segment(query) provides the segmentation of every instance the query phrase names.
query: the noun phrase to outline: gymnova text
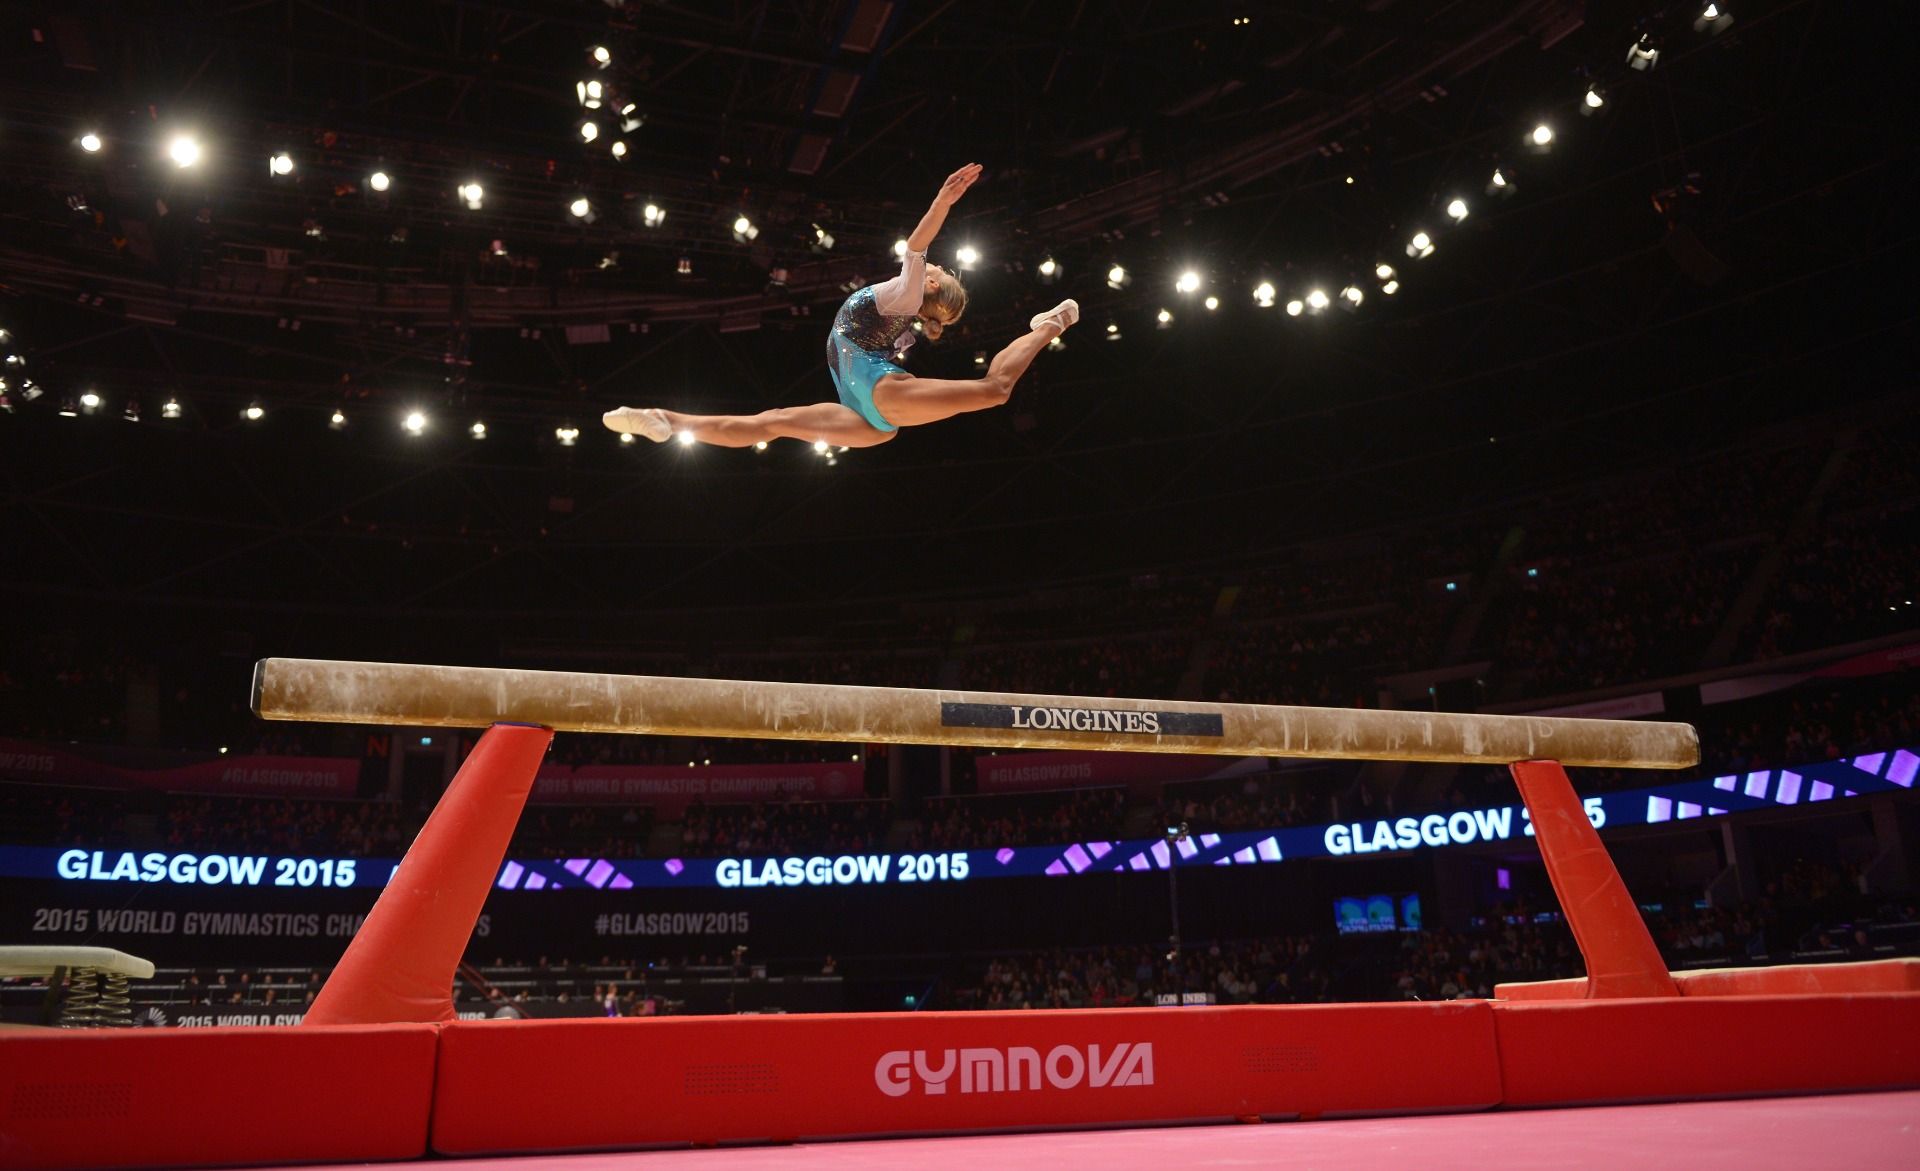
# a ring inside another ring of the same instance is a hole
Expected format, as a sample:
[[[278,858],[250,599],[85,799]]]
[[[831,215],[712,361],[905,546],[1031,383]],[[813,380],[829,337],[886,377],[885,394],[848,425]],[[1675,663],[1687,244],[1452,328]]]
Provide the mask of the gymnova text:
[[[1502,806],[1492,808],[1377,821],[1370,823],[1338,823],[1325,827],[1324,843],[1329,855],[1347,855],[1506,840],[1513,836],[1515,806]],[[1600,797],[1584,799],[1583,808],[1595,829],[1605,826],[1606,814]],[[1530,811],[1520,806],[1521,831],[1524,836],[1534,836]]]
[[[874,1068],[875,1085],[884,1095],[897,1098],[909,1094],[917,1083],[925,1095],[944,1095],[957,1077],[959,1094],[1006,1093],[1052,1088],[1065,1091],[1085,1085],[1094,1088],[1154,1085],[1152,1043],[1119,1043],[1109,1049],[1097,1044],[1087,1046],[1057,1045],[1043,1055],[1032,1047],[894,1050],[881,1055]]]

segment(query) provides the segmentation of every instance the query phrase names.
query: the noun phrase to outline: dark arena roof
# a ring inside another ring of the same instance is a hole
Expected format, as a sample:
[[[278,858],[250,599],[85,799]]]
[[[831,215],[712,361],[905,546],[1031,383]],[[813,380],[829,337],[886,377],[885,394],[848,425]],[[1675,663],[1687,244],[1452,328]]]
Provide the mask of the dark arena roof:
[[[1742,6],[1736,20],[1696,30],[1697,6],[1607,2],[1186,4],[451,2],[14,5],[0,19],[0,318],[12,356],[0,429],[0,545],[11,612],[158,625],[180,643],[229,631],[405,644],[480,661],[512,653],[506,630],[580,645],[669,644],[693,610],[766,634],[821,633],[868,611],[1156,574],[1225,574],[1466,527],[1500,528],[1543,499],[1660,491],[1658,478],[1831,434],[1878,435],[1911,421],[1913,159],[1902,73],[1913,15],[1809,0]],[[917,373],[966,377],[1061,295],[1078,298],[1084,318],[1021,382],[1010,404],[827,458],[788,440],[764,452],[618,442],[597,417],[619,403],[741,414],[833,398],[820,347],[839,301],[896,270],[893,251],[950,170],[977,160],[985,169],[934,245],[936,261],[975,248],[966,320],[913,356]],[[181,134],[200,152],[190,167],[168,157]]]

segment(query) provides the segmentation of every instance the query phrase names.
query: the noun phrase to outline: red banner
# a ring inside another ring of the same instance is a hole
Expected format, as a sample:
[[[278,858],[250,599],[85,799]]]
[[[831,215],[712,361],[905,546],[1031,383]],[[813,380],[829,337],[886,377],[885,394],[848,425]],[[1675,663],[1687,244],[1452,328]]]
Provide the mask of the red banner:
[[[977,756],[974,761],[977,790],[981,793],[1014,793],[1114,785],[1139,785],[1223,776],[1264,768],[1261,762],[1248,758],[1179,754],[1108,752],[1043,751]]]
[[[771,800],[839,800],[865,796],[863,764],[840,762],[691,767],[596,765],[573,767],[552,764],[539,770],[530,800],[536,802],[579,803],[645,803],[665,811],[682,809],[688,803],[729,804]]]
[[[59,784],[107,785],[167,791],[348,798],[356,796],[361,766],[359,759],[286,756],[255,756],[235,757],[69,745],[52,745],[0,739],[0,778]]]

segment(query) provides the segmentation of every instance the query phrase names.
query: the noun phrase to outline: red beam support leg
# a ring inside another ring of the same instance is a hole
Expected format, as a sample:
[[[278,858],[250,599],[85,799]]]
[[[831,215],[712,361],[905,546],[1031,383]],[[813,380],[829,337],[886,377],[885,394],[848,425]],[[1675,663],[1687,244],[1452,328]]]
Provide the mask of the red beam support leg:
[[[450,992],[456,970],[495,878],[553,732],[540,726],[497,724],[485,732],[448,787],[303,1020],[307,1024],[439,1022],[456,1019]]]
[[[1588,974],[1586,998],[1678,996],[1678,990],[1632,898],[1571,785],[1564,768],[1557,761],[1538,760],[1513,763],[1511,771],[1532,819],[1532,825],[1551,881],[1585,961]]]

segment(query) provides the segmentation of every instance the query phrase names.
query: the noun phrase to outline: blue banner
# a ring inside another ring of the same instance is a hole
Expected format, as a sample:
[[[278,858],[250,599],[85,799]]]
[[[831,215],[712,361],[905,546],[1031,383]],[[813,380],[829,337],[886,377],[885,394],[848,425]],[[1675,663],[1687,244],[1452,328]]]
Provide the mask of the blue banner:
[[[1518,803],[1309,827],[1196,834],[1174,843],[1163,839],[1100,840],[1051,845],[945,852],[888,852],[800,857],[625,859],[512,859],[505,861],[494,885],[500,890],[759,889],[953,884],[986,878],[1154,871],[1177,865],[1254,865],[1306,858],[1416,852],[1432,848],[1521,840],[1533,836],[1529,812]],[[48,847],[0,847],[0,877],[103,883],[302,890],[383,887],[398,860]],[[1912,790],[1920,758],[1915,749],[1903,748],[1814,764],[1712,777],[1583,798],[1588,817],[1598,829],[1714,817],[1755,809],[1826,802],[1870,793]]]

